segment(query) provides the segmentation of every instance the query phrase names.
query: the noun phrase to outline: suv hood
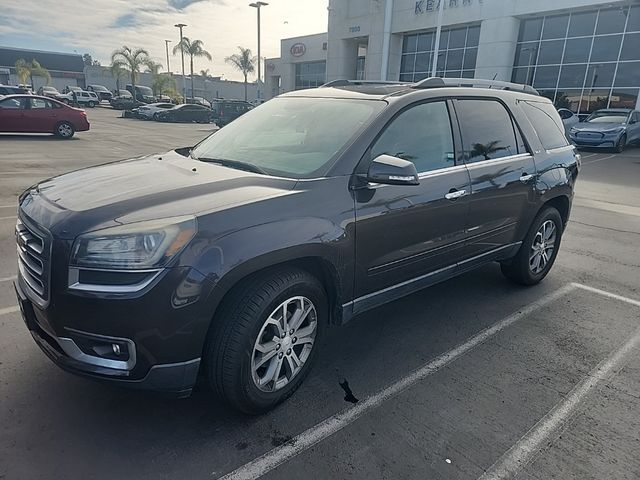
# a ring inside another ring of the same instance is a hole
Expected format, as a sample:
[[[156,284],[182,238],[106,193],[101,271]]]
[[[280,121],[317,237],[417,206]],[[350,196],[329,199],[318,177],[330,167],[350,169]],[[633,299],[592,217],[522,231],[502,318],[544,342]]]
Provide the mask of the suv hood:
[[[93,223],[100,224],[112,222],[125,223],[150,219],[211,212],[271,197],[289,194],[295,185],[296,180],[271,177],[197,161],[173,151],[165,154],[153,155],[79,170],[44,181],[31,191],[31,196],[43,197],[50,206],[62,215],[56,215],[57,219],[81,216]]]

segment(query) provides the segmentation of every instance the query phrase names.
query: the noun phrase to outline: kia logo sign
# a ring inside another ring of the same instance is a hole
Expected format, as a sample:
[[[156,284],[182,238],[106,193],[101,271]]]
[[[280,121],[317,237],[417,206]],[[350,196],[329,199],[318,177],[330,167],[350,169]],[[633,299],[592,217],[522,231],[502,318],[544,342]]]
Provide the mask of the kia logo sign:
[[[293,45],[292,45],[290,49],[290,52],[293,57],[299,57],[303,56],[306,52],[306,45],[302,43],[297,43]]]

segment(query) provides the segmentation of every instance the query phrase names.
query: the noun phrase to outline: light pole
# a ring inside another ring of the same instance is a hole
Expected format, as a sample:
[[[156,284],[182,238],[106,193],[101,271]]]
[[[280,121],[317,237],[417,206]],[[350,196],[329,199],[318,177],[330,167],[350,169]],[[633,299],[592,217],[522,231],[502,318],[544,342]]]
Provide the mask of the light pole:
[[[184,60],[183,37],[183,28],[188,25],[180,23],[173,26],[179,28],[180,32],[180,42],[181,58],[182,68],[183,100],[186,104],[186,86],[185,73]]]
[[[167,68],[167,73],[169,73],[171,72],[170,68],[169,59],[169,43],[171,43],[171,41],[169,40],[164,40],[165,42],[166,50]]]
[[[260,11],[261,7],[269,5],[267,2],[259,1],[249,4],[249,6],[257,9],[257,46],[258,50],[257,54],[258,58],[258,69],[257,94],[257,98],[261,99],[261,41],[261,22]]]
[[[439,7],[437,22],[436,35],[434,49],[434,54],[432,66],[431,76],[434,77],[436,76],[437,67],[437,63],[439,55],[440,38],[441,34],[442,26],[444,5],[445,1],[444,0],[440,0]]]

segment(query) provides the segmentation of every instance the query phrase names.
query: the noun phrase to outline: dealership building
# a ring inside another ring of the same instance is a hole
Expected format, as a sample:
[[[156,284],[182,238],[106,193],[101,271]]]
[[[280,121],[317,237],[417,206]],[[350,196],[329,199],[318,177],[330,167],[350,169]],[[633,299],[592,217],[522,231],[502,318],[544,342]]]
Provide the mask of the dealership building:
[[[281,58],[265,60],[265,89],[268,97],[292,90],[313,87],[335,79],[388,80],[414,82],[430,76],[435,56],[437,76],[494,79],[531,84],[543,95],[549,97],[557,105],[581,112],[607,107],[638,108],[640,86],[640,1],[567,0],[329,0],[328,33],[281,40]],[[438,48],[435,35],[441,1],[443,1],[442,28]]]

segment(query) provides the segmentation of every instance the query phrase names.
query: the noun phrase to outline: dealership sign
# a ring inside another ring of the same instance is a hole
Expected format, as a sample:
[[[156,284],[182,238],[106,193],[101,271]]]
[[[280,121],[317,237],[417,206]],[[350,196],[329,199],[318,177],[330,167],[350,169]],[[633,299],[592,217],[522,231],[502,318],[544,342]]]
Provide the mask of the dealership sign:
[[[465,7],[470,6],[475,3],[479,4],[483,4],[485,0],[416,0],[414,13],[417,15],[439,11],[441,2],[444,2],[443,9],[451,9],[456,8],[461,6]]]
[[[306,45],[302,43],[297,43],[293,45],[292,45],[290,49],[290,52],[293,57],[299,57],[303,56],[306,52]]]

